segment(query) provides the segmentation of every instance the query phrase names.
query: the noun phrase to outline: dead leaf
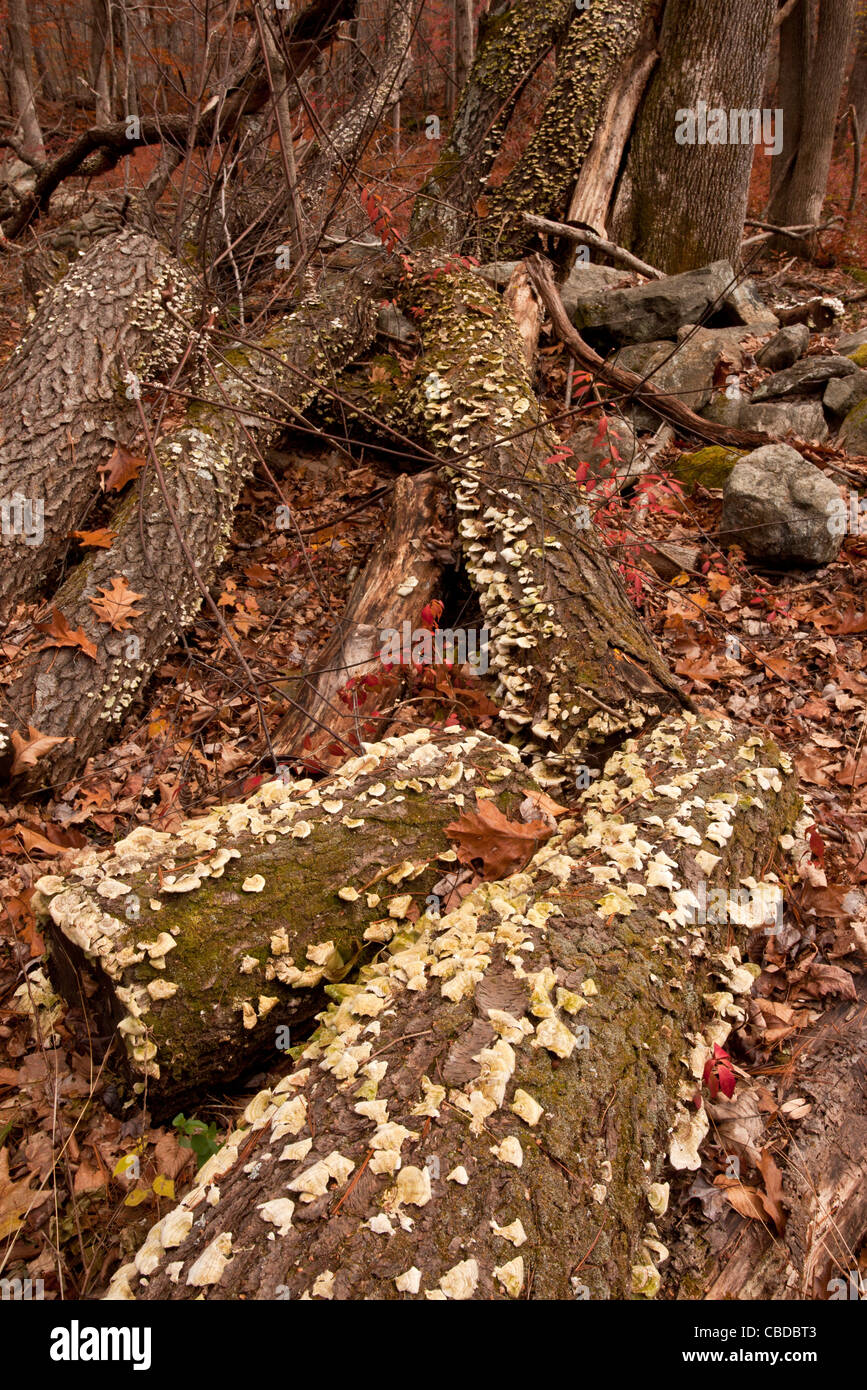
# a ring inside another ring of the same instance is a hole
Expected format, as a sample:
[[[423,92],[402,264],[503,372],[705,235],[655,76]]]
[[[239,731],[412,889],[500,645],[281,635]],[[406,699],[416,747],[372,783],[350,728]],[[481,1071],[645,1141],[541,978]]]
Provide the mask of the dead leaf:
[[[128,618],[139,618],[145,615],[133,608],[134,602],[144,596],[129,589],[126,578],[114,576],[110,582],[110,587],[98,586],[103,597],[99,598],[90,597],[89,601],[101,622],[109,623],[114,631],[126,631],[129,627]]]
[[[92,531],[74,531],[70,534],[71,538],[76,539],[82,548],[95,548],[110,549],[118,533],[108,528],[100,528]]]
[[[16,754],[11,771],[12,776],[20,775],[32,766],[54,746],[69,741],[68,737],[56,737],[42,734],[32,725],[28,725],[28,737],[26,738],[16,731],[11,732],[11,740]]]
[[[476,811],[463,814],[459,820],[446,826],[445,833],[457,843],[459,861],[468,865],[481,860],[483,877],[492,880],[506,877],[520,870],[538,848],[553,833],[551,827],[543,821],[533,821],[528,823],[512,822],[489,800],[482,800]]]
[[[767,1213],[773,1221],[778,1234],[782,1234],[786,1225],[786,1215],[782,1204],[783,1198],[782,1175],[769,1149],[764,1149],[758,1159],[758,1167],[764,1182],[765,1192],[758,1195]]]
[[[36,624],[36,630],[48,638],[38,650],[44,650],[51,647],[66,647],[77,648],[90,658],[95,660],[97,655],[96,645],[87,637],[82,627],[72,630],[63,614],[55,606],[49,621]]]
[[[146,458],[134,455],[122,445],[117,444],[108,462],[99,466],[99,472],[102,476],[101,485],[103,491],[120,491],[128,482],[137,477],[146,464]]]
[[[32,1208],[48,1200],[51,1195],[50,1191],[36,1192],[30,1188],[31,1174],[17,1182],[10,1180],[8,1151],[5,1147],[0,1150],[0,1240],[12,1235],[22,1227],[24,1218]]]

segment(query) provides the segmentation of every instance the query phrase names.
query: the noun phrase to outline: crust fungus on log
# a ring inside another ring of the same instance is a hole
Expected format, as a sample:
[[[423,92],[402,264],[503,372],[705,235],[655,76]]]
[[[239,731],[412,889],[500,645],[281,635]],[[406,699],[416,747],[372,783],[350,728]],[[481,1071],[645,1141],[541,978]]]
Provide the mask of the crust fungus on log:
[[[0,566],[0,615],[8,616],[14,604],[34,594],[43,579],[63,555],[69,533],[79,527],[99,488],[98,465],[107,463],[115,442],[131,438],[140,428],[134,390],[125,390],[126,371],[135,373],[140,391],[151,374],[165,374],[180,362],[194,329],[199,295],[180,264],[149,235],[127,230],[101,239],[44,298],[31,325],[7,364],[0,393],[3,434],[0,446],[0,496],[4,510],[20,497],[33,526],[5,524],[0,529],[3,562]]]
[[[126,1048],[128,1069],[150,1110],[162,1113],[202,1088],[235,1080],[257,1060],[279,1061],[275,1030],[307,1021],[324,1005],[323,987],[344,977],[350,962],[410,933],[409,908],[419,907],[456,858],[442,832],[472,790],[482,788],[508,812],[522,799],[521,786],[531,783],[514,752],[484,734],[450,737],[439,747],[425,730],[364,747],[364,754],[344,764],[325,784],[283,777],[264,785],[247,801],[218,808],[186,824],[176,836],[141,826],[107,851],[88,850],[72,856],[64,876],[49,874],[38,880],[36,904],[52,944],[52,968],[65,995],[74,999],[77,973],[98,984],[91,1003],[106,1033],[118,1026]]]
[[[570,764],[605,754],[618,740],[661,712],[682,707],[686,699],[641,622],[595,530],[562,450],[535,397],[514,318],[500,296],[463,261],[417,269],[403,291],[419,320],[422,349],[407,393],[406,409],[415,430],[447,461],[467,575],[481,603],[504,724],[520,735],[525,752],[538,752],[531,771],[540,785],[559,785]]]
[[[695,890],[701,883],[749,886],[744,927],[766,920],[782,891],[765,869],[778,837],[795,825],[799,804],[789,759],[756,735],[686,713],[668,717],[610,758],[604,775],[581,796],[580,817],[567,819],[522,872],[479,886],[440,919],[422,918],[415,941],[397,940],[351,984],[341,986],[292,1072],[247,1105],[241,1127],[199,1172],[196,1187],[154,1227],[136,1257],[113,1276],[108,1298],[541,1298],[654,1296],[664,1276],[666,1185],[671,1170],[696,1168],[708,1120],[691,1105],[707,1059],[743,1012],[736,997],[750,990],[756,969],[743,965],[729,929],[703,923]]]
[[[122,502],[111,524],[117,534],[113,545],[81,562],[58,592],[53,602],[73,629],[81,628],[96,648],[96,658],[75,647],[35,649],[24,653],[23,668],[5,692],[5,705],[24,728],[31,723],[44,735],[65,740],[52,747],[29,774],[34,785],[44,785],[48,776],[63,780],[82,768],[87,757],[103,746],[178,635],[189,625],[222,558],[239,492],[255,461],[257,448],[277,431],[281,416],[306,407],[336,368],[369,343],[373,333],[373,307],[351,278],[327,280],[253,346],[237,346],[214,368],[215,381],[205,385],[207,398],[188,407],[184,429],[156,443],[159,472],[152,461],[138,489]],[[94,606],[117,577],[123,579],[138,605],[109,626]]]

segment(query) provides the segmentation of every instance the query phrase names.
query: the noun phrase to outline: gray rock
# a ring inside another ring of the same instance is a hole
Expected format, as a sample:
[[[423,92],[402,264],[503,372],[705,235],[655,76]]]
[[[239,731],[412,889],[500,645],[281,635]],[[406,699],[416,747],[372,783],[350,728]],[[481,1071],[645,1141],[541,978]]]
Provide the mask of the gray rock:
[[[769,308],[764,304],[758,295],[752,280],[745,279],[733,287],[725,296],[724,303],[742,325],[770,324],[776,326],[779,321]]]
[[[723,543],[736,543],[750,556],[776,566],[815,566],[829,563],[838,553],[842,538],[829,523],[839,509],[840,491],[820,470],[787,445],[770,444],[747,455],[736,464],[724,487],[721,527]]]
[[[836,355],[807,357],[785,370],[777,373],[761,384],[753,393],[753,401],[773,400],[804,393],[817,388],[832,378],[849,376],[859,370],[850,359]]]
[[[856,405],[847,415],[840,430],[839,441],[852,455],[867,456],[867,399]]]
[[[668,340],[652,343],[631,345],[620,350],[615,360],[616,365],[637,372],[659,390],[677,397],[696,413],[711,400],[715,367],[723,357],[731,362],[733,371],[737,372],[742,365],[742,357],[736,338],[719,339],[718,333],[729,334],[733,330],[697,330],[677,345]],[[640,405],[634,411],[635,425],[640,429],[653,428],[657,417]]]
[[[860,370],[844,378],[835,378],[828,382],[823,398],[824,409],[835,419],[841,420],[862,400],[867,398],[867,371]]]
[[[380,334],[404,345],[414,344],[418,342],[418,331],[410,321],[394,305],[387,305],[380,308],[377,317],[377,330]]]
[[[753,404],[748,402],[743,405],[738,422],[742,428],[759,430],[784,437],[790,434],[805,440],[819,442],[828,438],[830,432],[819,401],[787,401],[783,403],[770,402]]]
[[[867,326],[850,334],[844,335],[839,338],[835,346],[838,353],[846,355],[854,351],[859,347],[867,343]]]
[[[710,328],[694,325],[684,325],[678,330],[677,341],[682,341],[696,332],[701,333],[705,341],[717,343],[722,350],[738,348],[751,337],[760,337],[771,331],[775,326],[773,321],[766,320],[761,323]]]
[[[606,344],[642,343],[674,337],[681,324],[695,323],[721,304],[733,278],[732,268],[727,261],[718,261],[709,266],[632,288],[580,295],[571,314],[575,326],[591,341]]]
[[[781,328],[756,355],[756,361],[762,367],[777,372],[794,365],[804,354],[809,346],[810,334],[808,327],[804,324],[793,324]]]
[[[582,297],[604,293],[614,287],[627,288],[637,285],[638,277],[633,271],[577,261],[567,280],[560,288],[561,297],[568,313],[572,314],[572,308]],[[514,271],[521,262],[515,260],[490,262],[477,268],[479,275],[498,288],[503,289],[508,283]]]
[[[753,404],[748,394],[744,393],[739,400],[728,400],[724,393],[718,393],[700,413],[703,417],[721,424],[756,430],[783,437],[790,434],[806,440],[821,441],[829,437],[829,430],[821,405],[818,401],[803,401],[770,402]]]

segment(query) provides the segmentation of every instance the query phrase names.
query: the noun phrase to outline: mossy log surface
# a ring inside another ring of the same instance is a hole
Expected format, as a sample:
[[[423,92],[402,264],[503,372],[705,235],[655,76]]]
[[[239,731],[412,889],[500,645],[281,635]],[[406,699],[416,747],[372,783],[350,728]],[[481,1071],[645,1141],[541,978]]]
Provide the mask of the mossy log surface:
[[[731,938],[762,919],[782,890],[766,874],[779,836],[794,826],[800,805],[787,755],[722,721],[703,722],[688,714],[668,717],[611,758],[604,773],[524,870],[501,881],[481,883],[441,920],[422,919],[415,941],[400,940],[337,993],[292,1073],[248,1104],[241,1126],[199,1173],[196,1188],[150,1232],[135,1260],[114,1274],[111,1298],[545,1298],[654,1296],[665,1276],[667,1182],[673,1170],[698,1168],[707,1114],[691,1104],[713,1045],[724,1043],[754,977]],[[754,890],[741,927],[703,925],[694,891],[702,883],[731,886],[745,881]]]
[[[456,857],[442,831],[476,787],[488,788],[505,814],[516,807],[521,787],[533,785],[512,751],[485,735],[447,740],[442,750],[413,736],[372,746],[326,783],[294,782],[287,775],[263,786],[249,801],[220,808],[187,823],[176,836],[139,827],[109,851],[89,850],[75,856],[66,874],[40,878],[36,903],[52,944],[53,971],[64,994],[75,999],[74,972],[94,979],[99,987],[92,1004],[104,1033],[120,1026],[130,1076],[153,1113],[169,1111],[209,1086],[233,1082],[257,1061],[279,1062],[278,1028],[308,1021],[325,1004],[324,988],[342,977],[352,961],[369,957],[408,925]],[[461,781],[457,796],[448,787],[452,777]]]
[[[81,770],[88,756],[104,746],[177,637],[188,626],[202,603],[202,587],[211,584],[227,544],[238,496],[261,448],[275,435],[284,416],[304,408],[339,367],[372,341],[374,307],[353,279],[339,276],[327,281],[268,332],[260,343],[226,352],[203,387],[204,400],[189,407],[184,428],[155,445],[165,488],[152,462],[111,521],[117,535],[110,549],[95,552],[73,570],[53,601],[72,629],[81,628],[96,648],[96,658],[75,647],[32,647],[6,693],[6,706],[22,731],[32,723],[42,734],[61,739],[21,780],[36,788],[51,778],[63,781]],[[138,598],[129,619],[109,626],[91,605],[119,577]]]
[[[126,373],[131,370],[139,379],[139,388],[178,365],[197,326],[198,292],[177,261],[151,237],[131,229],[107,237],[75,263],[66,276],[45,295],[29,328],[6,366],[0,391],[0,499],[8,504],[17,494],[42,511],[43,539],[26,538],[26,527],[0,527],[0,617],[8,617],[15,604],[32,596],[65,553],[70,532],[80,527],[100,487],[99,466],[109,461],[116,441],[129,445],[140,424],[133,390],[127,395]]]
[[[516,324],[507,304],[469,265],[454,261],[418,269],[405,290],[408,306],[416,312],[423,347],[407,393],[405,414],[411,428],[453,466],[449,470],[466,572],[478,598],[489,634],[491,673],[497,678],[502,720],[535,756],[532,772],[541,784],[557,786],[582,762],[598,765],[623,736],[688,702],[630,602],[623,583],[593,525],[589,499],[574,482],[574,465],[546,420],[534,393]]]

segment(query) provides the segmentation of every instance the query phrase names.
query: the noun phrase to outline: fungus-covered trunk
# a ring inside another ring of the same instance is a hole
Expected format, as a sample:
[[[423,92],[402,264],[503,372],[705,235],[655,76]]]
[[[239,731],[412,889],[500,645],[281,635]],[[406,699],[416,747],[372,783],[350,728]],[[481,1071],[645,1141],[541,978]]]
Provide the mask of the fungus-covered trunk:
[[[665,1271],[667,1183],[674,1170],[696,1168],[708,1118],[693,1102],[714,1047],[723,1044],[755,975],[738,952],[749,927],[775,920],[780,887],[764,877],[778,837],[794,825],[799,805],[789,760],[757,736],[687,714],[672,715],[615,754],[526,867],[511,873],[503,837],[486,851],[505,873],[416,923],[417,936],[404,929],[354,981],[339,986],[293,1071],[248,1104],[241,1126],[199,1174],[196,1188],[152,1230],[134,1262],[116,1273],[109,1296],[125,1298],[544,1298],[653,1296]],[[456,816],[498,794],[497,772],[477,769],[483,750],[473,738],[442,748],[417,736],[411,750],[376,745],[367,756],[392,760],[381,793],[386,803],[402,794],[393,778],[446,780]],[[702,911],[712,888],[725,893],[740,885],[738,928],[713,924],[724,914]],[[509,787],[519,765],[504,748],[500,774]],[[366,870],[362,865],[346,886],[364,894]],[[357,910],[334,897],[334,922]]]

